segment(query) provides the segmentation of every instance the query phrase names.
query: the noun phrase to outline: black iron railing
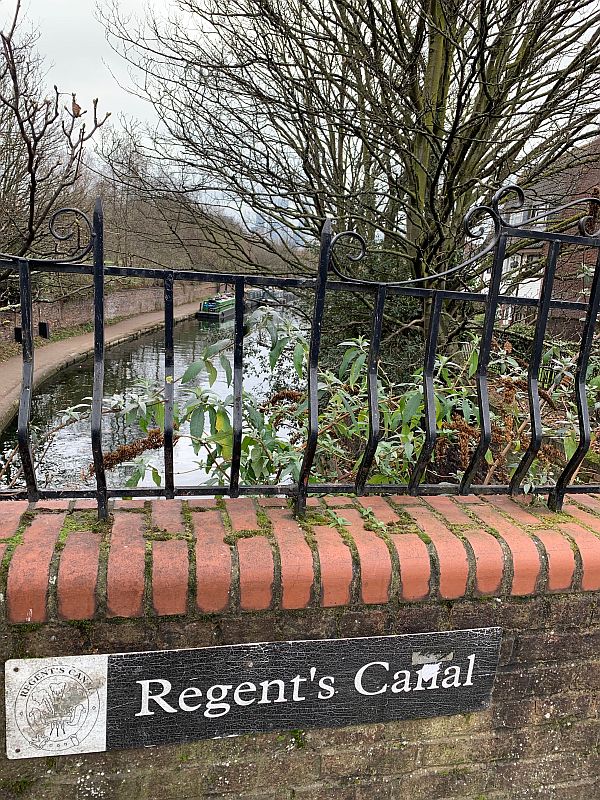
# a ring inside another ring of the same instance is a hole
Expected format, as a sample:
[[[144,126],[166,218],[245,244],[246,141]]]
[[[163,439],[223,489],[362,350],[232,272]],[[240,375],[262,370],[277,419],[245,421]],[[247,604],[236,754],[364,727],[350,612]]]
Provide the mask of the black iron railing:
[[[535,491],[548,493],[550,508],[560,510],[566,492],[600,492],[600,485],[570,484],[590,447],[591,433],[585,382],[600,300],[600,231],[588,231],[597,214],[590,213],[578,220],[578,233],[557,232],[543,228],[541,223],[551,215],[554,220],[577,205],[597,209],[600,200],[588,196],[528,220],[522,225],[512,225],[499,206],[508,195],[516,195],[518,208],[525,201],[520,187],[510,186],[497,192],[490,204],[474,207],[465,218],[465,232],[472,238],[481,237],[481,222],[488,222],[487,246],[462,263],[431,277],[395,282],[374,281],[353,277],[342,271],[334,254],[339,241],[350,241],[359,247],[357,254],[345,256],[351,261],[361,261],[367,253],[364,239],[350,230],[334,235],[329,220],[322,228],[317,278],[298,278],[106,266],[103,254],[103,218],[101,202],[97,201],[92,221],[77,209],[61,209],[51,220],[51,230],[56,238],[65,241],[75,234],[57,230],[64,214],[75,214],[89,234],[89,241],[70,257],[51,260],[0,255],[0,266],[19,269],[23,374],[18,417],[18,444],[26,488],[0,491],[0,499],[97,498],[99,517],[107,517],[109,497],[173,497],[223,495],[285,495],[295,498],[297,512],[303,512],[308,494],[337,493],[375,494],[394,493],[422,494],[517,493],[543,442],[539,386],[543,344],[552,308],[585,313],[575,377],[575,388],[579,433],[578,445],[554,486],[538,486]],[[91,439],[96,489],[49,490],[38,488],[30,440],[30,417],[34,367],[31,272],[90,274],[94,281],[94,371],[91,425]],[[249,286],[308,290],[315,292],[308,369],[308,433],[298,483],[240,485],[244,335],[244,293]],[[164,458],[165,486],[152,488],[107,487],[102,441],[104,373],[104,281],[108,275],[162,280],[164,289],[164,367],[165,373]],[[174,434],[174,284],[178,281],[233,284],[235,292],[233,371],[232,459],[228,485],[176,486],[173,460]],[[310,477],[317,448],[319,429],[318,373],[321,335],[326,295],[330,292],[362,292],[374,297],[368,363],[369,430],[354,483],[313,483]],[[418,297],[430,303],[423,376],[425,440],[407,484],[367,484],[382,433],[377,396],[378,368],[385,300],[393,296]],[[479,346],[476,384],[480,425],[479,439],[460,484],[422,484],[437,439],[434,388],[434,371],[443,304],[452,301],[485,304],[483,330]],[[474,480],[489,448],[492,435],[488,374],[495,323],[501,306],[526,306],[538,310],[528,377],[528,390],[531,431],[530,443],[508,485],[475,485]],[[548,247],[539,299],[501,294],[502,273],[509,243],[537,242]],[[564,245],[582,245],[596,250],[596,263],[588,302],[578,302],[552,298],[552,291],[559,256]],[[487,255],[491,259],[488,292],[482,293],[439,288],[450,275],[464,271]],[[80,263],[92,251],[93,265]]]

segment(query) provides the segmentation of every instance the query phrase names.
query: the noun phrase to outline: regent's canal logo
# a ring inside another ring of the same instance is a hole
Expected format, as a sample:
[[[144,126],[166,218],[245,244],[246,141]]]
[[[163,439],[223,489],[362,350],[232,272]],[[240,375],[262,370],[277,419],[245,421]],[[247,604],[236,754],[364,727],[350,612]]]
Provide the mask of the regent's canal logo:
[[[79,747],[92,731],[98,719],[100,707],[100,697],[96,684],[88,674],[77,667],[59,663],[39,670],[29,677],[19,688],[14,707],[16,724],[21,734],[33,748],[50,753],[66,753]]]

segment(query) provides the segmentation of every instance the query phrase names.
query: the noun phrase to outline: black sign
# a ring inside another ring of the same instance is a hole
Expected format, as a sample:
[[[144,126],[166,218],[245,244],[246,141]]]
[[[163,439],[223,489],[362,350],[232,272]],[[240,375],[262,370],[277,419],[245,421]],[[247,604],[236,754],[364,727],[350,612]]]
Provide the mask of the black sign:
[[[274,730],[338,726],[474,712],[485,707],[489,702],[498,661],[500,628],[367,638],[246,644],[209,648],[7,662],[7,751],[11,758],[175,743]],[[50,709],[47,720],[43,710],[58,696],[62,720]],[[105,669],[106,681],[102,686],[101,673]]]

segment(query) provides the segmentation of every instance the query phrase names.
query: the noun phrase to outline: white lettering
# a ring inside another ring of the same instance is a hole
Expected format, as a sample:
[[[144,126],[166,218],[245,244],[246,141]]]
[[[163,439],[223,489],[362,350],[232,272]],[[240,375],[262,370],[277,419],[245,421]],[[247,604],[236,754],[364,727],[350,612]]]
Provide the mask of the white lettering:
[[[410,682],[411,674],[410,670],[403,670],[396,672],[393,676],[394,682],[391,687],[392,693],[410,692],[411,690]]]
[[[206,708],[203,715],[208,718],[214,718],[222,716],[228,713],[230,709],[230,703],[222,702],[227,696],[228,692],[232,687],[232,685],[214,685],[208,688],[206,695],[207,699]],[[214,695],[218,692],[218,696]]]
[[[255,702],[256,698],[248,699],[243,699],[240,695],[243,693],[256,692],[256,684],[249,682],[243,682],[236,687],[233,694],[233,698],[235,703],[240,706],[247,706]]]
[[[153,679],[149,680],[137,681],[136,683],[140,684],[142,688],[141,709],[135,716],[143,716],[152,715],[156,712],[149,710],[149,700],[153,701],[168,713],[177,713],[177,709],[173,708],[162,698],[170,692],[172,687],[171,683],[167,680],[163,679]],[[162,691],[157,694],[150,694],[150,684],[158,684],[162,687]]]
[[[293,698],[292,696],[293,701],[301,701],[307,699],[303,696],[299,696],[299,686],[301,682],[307,682],[307,678],[302,678],[299,674],[290,680],[293,685]]]
[[[325,700],[330,699],[335,694],[334,685],[335,680],[333,676],[324,676],[320,678],[318,683],[320,691],[318,693],[318,699]]]
[[[269,704],[272,702],[278,703],[287,702],[285,695],[285,682],[279,679],[275,679],[270,681],[264,681],[259,684],[263,689],[261,698],[258,702],[261,704]],[[270,686],[278,686],[278,697],[273,701],[269,700],[268,693]]]
[[[466,679],[462,686],[472,686],[473,684],[472,678],[473,674],[474,667],[476,655],[472,653],[468,658],[469,665],[468,667]]]
[[[387,684],[384,684],[383,687],[374,691],[366,691],[362,684],[362,678],[367,669],[374,666],[381,666],[387,671],[389,671],[389,662],[370,662],[359,669],[355,676],[354,684],[356,689],[360,694],[368,696],[380,694],[386,692],[387,688]]]
[[[425,664],[416,672],[417,678],[417,683],[413,691],[420,691],[428,688],[431,689],[437,688],[437,680],[439,675],[440,665],[438,662],[433,664]],[[431,682],[428,687],[423,686],[423,682]]]
[[[183,711],[192,712],[197,710],[201,707],[202,703],[199,703],[195,705],[190,705],[186,702],[188,698],[195,698],[202,697],[202,692],[196,687],[189,687],[181,692],[178,703],[181,710]]]
[[[444,677],[441,684],[443,689],[444,688],[460,687],[461,685],[459,680],[460,676],[461,670],[460,666],[456,665],[452,665],[448,666],[444,672]]]

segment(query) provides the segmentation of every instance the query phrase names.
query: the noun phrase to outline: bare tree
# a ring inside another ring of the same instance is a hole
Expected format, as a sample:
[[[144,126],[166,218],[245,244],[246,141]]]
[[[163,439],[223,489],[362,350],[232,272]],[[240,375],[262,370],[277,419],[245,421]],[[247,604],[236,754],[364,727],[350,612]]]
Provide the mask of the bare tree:
[[[2,49],[0,57],[0,161],[2,176],[0,187],[0,249],[16,255],[48,253],[47,223],[54,210],[69,197],[81,175],[82,160],[86,146],[110,115],[98,116],[98,100],[93,100],[91,119],[77,101],[75,94],[67,94],[67,102],[56,86],[49,92],[44,89],[41,57],[35,51],[36,33],[22,34],[20,20],[21,4],[18,0],[10,27],[0,34]]]
[[[246,270],[271,268],[277,271],[285,269],[286,247],[274,237],[261,237],[253,232],[250,236],[242,218],[228,206],[219,203],[217,197],[205,198],[199,190],[190,191],[181,168],[168,160],[164,163],[151,148],[151,141],[139,123],[121,117],[119,129],[108,127],[104,132],[92,167],[98,181],[98,188],[105,200],[108,253],[120,263],[143,263],[150,265],[234,272],[239,264]]]
[[[565,161],[577,146],[597,136],[600,93],[600,7],[591,0],[258,0],[177,0],[178,12],[168,19],[151,15],[145,28],[120,19],[116,2],[104,18],[115,46],[142,71],[138,90],[152,101],[163,123],[153,139],[154,157],[178,176],[177,195],[222,199],[225,206],[237,208],[243,220],[250,210],[261,219],[301,235],[316,234],[326,214],[358,230],[398,259],[381,261],[394,277],[427,277],[461,256],[463,215],[472,204],[516,175],[523,185],[533,184]]]

